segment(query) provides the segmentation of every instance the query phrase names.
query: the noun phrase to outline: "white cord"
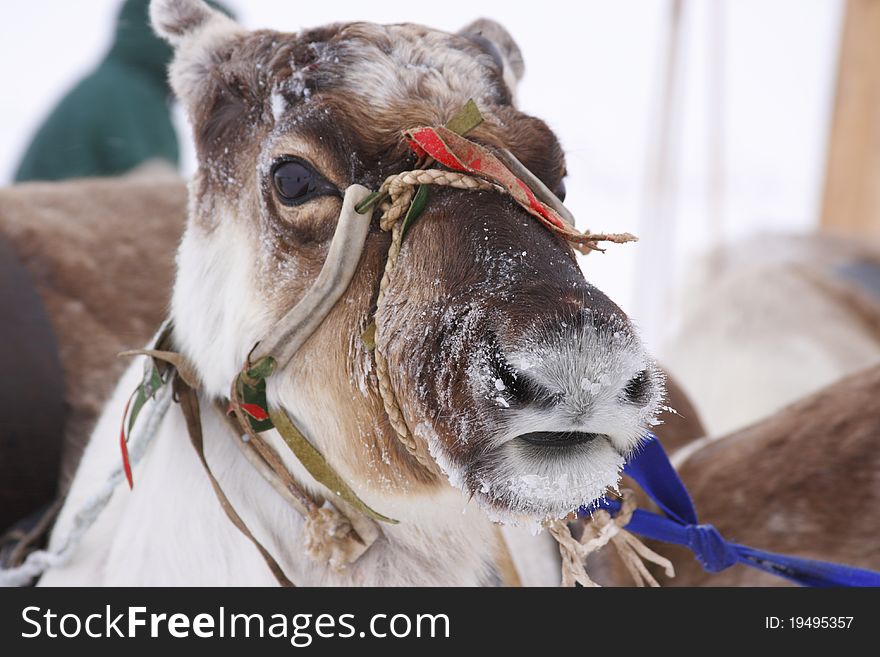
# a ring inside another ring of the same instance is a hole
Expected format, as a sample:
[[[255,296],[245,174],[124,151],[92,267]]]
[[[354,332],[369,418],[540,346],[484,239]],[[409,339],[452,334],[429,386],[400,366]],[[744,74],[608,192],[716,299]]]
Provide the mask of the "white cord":
[[[60,543],[61,547],[53,550],[41,550],[30,553],[21,565],[10,569],[0,569],[0,587],[26,586],[48,569],[65,564],[75,552],[85,534],[98,518],[109,502],[116,487],[124,478],[124,471],[121,463],[112,472],[100,490],[86,500],[74,518],[72,527],[66,537]],[[163,387],[154,403],[143,410],[150,413],[134,428],[132,437],[129,441],[129,457],[132,468],[139,462],[157,433],[158,429],[170,406],[172,395],[172,387],[169,383]]]

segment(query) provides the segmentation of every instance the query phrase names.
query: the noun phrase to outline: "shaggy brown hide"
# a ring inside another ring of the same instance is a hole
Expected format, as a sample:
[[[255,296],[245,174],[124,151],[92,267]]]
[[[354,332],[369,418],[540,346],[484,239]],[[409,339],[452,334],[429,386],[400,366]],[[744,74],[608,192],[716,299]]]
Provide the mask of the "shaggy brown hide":
[[[65,377],[67,411],[62,462],[62,488],[66,487],[103,405],[128,363],[116,357],[120,351],[146,344],[166,313],[174,271],[174,254],[184,226],[186,202],[186,186],[178,177],[167,173],[147,172],[116,179],[96,179],[54,183],[31,183],[0,190],[0,234],[12,246],[33,281],[54,327]],[[31,500],[31,508],[21,508],[22,516],[48,500]],[[61,436],[46,436],[45,441],[59,441]]]

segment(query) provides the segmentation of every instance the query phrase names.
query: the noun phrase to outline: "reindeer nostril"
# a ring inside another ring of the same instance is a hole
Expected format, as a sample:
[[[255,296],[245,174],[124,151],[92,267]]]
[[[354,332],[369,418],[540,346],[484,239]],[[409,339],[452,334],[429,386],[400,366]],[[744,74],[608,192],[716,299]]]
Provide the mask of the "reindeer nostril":
[[[628,382],[624,388],[624,395],[627,401],[637,404],[646,404],[650,396],[651,381],[647,370],[642,370]]]
[[[491,372],[495,379],[494,384],[497,391],[516,402],[529,402],[532,396],[529,392],[527,383],[524,379],[508,362],[497,343],[490,344],[489,355],[489,363]]]
[[[511,404],[533,405],[543,408],[550,408],[559,404],[563,394],[549,390],[536,382],[524,373],[517,370],[507,360],[496,340],[492,339],[489,344],[488,357],[490,370],[494,379],[494,387],[492,397],[502,396],[506,403]]]

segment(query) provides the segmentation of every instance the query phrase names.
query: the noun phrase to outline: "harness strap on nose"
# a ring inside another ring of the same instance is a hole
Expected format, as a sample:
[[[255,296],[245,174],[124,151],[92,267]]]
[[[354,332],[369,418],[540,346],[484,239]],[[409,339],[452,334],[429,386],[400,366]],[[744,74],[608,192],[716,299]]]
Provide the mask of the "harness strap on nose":
[[[336,230],[321,270],[315,282],[300,301],[286,314],[275,328],[256,345],[242,371],[233,382],[230,392],[230,406],[244,431],[253,435],[274,427],[292,452],[315,480],[353,508],[375,520],[393,524],[397,521],[378,512],[361,500],[297,426],[283,409],[270,409],[266,399],[266,380],[275,372],[284,368],[298,350],[320,325],[347,289],[360,261],[370,224],[370,217],[359,213],[356,208],[370,193],[368,189],[359,185],[351,185],[346,191]]]
[[[441,470],[424,445],[418,443],[409,428],[395,393],[384,348],[376,338],[379,331],[379,316],[384,305],[385,296],[395,270],[403,239],[409,229],[422,211],[427,201],[427,185],[438,185],[467,190],[485,190],[497,188],[492,182],[460,172],[426,168],[433,163],[432,159],[421,152],[421,168],[389,176],[377,192],[369,197],[359,209],[365,211],[371,210],[377,202],[381,207],[380,227],[392,234],[382,278],[380,282],[373,322],[361,336],[368,349],[375,351],[375,357],[378,387],[386,415],[400,442],[424,469],[436,475],[442,475]],[[464,135],[481,123],[483,119],[475,103],[471,99],[447,124],[446,128],[454,133]]]
[[[414,198],[416,187],[423,185],[432,185],[447,186],[468,191],[497,189],[497,186],[490,182],[470,175],[438,169],[419,169],[410,171],[406,171],[390,176],[381,187],[381,191],[387,191],[391,201],[388,205],[383,206],[383,213],[380,220],[380,226],[384,231],[389,231],[393,228],[394,224],[406,215],[410,214],[411,204]]]
[[[400,440],[407,450],[425,469],[435,474],[441,474],[439,467],[424,447],[419,445],[409,428],[396,395],[389,373],[389,369],[383,343],[376,339],[375,357],[378,387],[389,422]],[[381,328],[379,316],[383,308],[387,289],[391,282],[397,263],[404,233],[404,227],[412,217],[408,214],[403,221],[395,221],[391,227],[392,237],[378,293],[376,314],[374,318],[377,338]]]
[[[351,185],[346,190],[336,229],[323,266],[315,282],[300,301],[284,315],[271,332],[260,341],[251,354],[250,361],[254,363],[271,356],[277,364],[278,369],[283,369],[296,352],[320,325],[347,288],[356,271],[369,229],[369,217],[358,213],[355,207],[371,193],[368,189],[360,185]]]

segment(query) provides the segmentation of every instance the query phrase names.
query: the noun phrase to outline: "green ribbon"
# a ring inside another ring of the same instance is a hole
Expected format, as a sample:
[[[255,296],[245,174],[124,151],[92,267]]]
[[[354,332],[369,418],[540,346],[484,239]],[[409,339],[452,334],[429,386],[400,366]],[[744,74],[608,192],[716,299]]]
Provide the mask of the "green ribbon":
[[[424,185],[420,185],[411,203],[403,222],[401,230],[401,240],[403,240],[411,227],[423,212],[427,204],[428,198],[428,186]]]
[[[484,119],[478,107],[473,99],[469,99],[465,105],[448,121],[445,127],[450,130],[462,136],[466,136],[467,133],[474,129],[482,123]]]
[[[128,428],[127,433],[130,435],[139,414],[147,400],[155,397],[156,394],[165,384],[158,369],[151,358],[146,361],[144,378],[141,383],[137,388],[135,398],[132,403],[128,423]]]
[[[244,403],[255,404],[267,412],[269,417],[264,420],[258,420],[245,412],[245,416],[255,433],[263,432],[274,428],[279,434],[298,460],[314,479],[356,509],[375,520],[394,524],[398,521],[378,513],[359,498],[356,494],[338,474],[319,451],[296,426],[284,410],[269,408],[266,396],[266,378],[274,373],[277,363],[272,357],[266,357],[251,366],[237,377],[235,385],[241,399]]]
[[[270,418],[276,429],[297,458],[314,479],[326,487],[353,507],[375,520],[397,525],[398,521],[383,515],[374,510],[361,500],[357,495],[336,472],[323,456],[296,427],[284,410],[270,410]]]

